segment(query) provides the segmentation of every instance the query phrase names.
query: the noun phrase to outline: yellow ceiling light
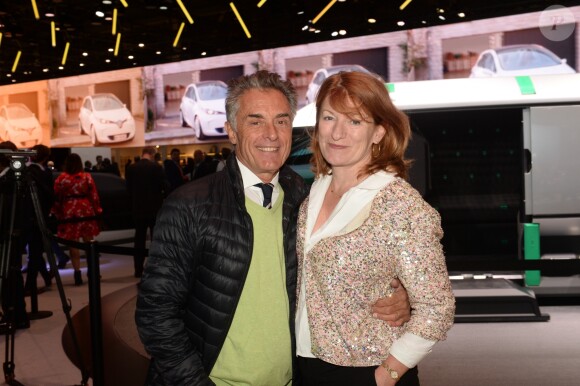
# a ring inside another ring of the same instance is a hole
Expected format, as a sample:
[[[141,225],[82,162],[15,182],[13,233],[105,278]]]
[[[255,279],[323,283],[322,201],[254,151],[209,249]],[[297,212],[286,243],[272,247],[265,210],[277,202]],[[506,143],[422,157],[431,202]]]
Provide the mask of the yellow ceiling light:
[[[260,1],[257,5],[258,9],[259,8],[268,0],[260,0]]]
[[[61,62],[62,65],[64,66],[66,63],[67,58],[70,45],[70,42],[67,42],[65,46],[64,52],[63,55]]]
[[[247,38],[251,38],[251,35],[244,22],[238,11],[233,2],[230,2],[230,6],[247,37]]]
[[[401,11],[405,9],[411,2],[413,0],[405,0],[399,7],[399,8]]]
[[[20,50],[18,51],[13,64],[12,71],[10,72],[14,73],[15,72],[18,65],[19,60],[21,56],[21,52]]]
[[[114,56],[117,56],[119,51],[119,49],[121,38],[121,33],[118,33],[117,35],[115,47],[114,52]]]
[[[53,21],[51,21],[51,41],[52,47],[55,47],[56,45],[56,33],[55,22]]]
[[[36,2],[36,0],[31,0],[32,5],[35,18],[36,19],[38,20],[39,18],[39,14]]]
[[[335,4],[337,0],[331,0],[319,14],[312,20],[312,24],[315,24],[330,8]]]
[[[114,8],[113,12],[112,29],[112,35],[116,35],[117,19],[117,8]]]
[[[188,11],[181,0],[176,0],[181,9],[185,15],[190,24],[193,24],[194,22]]]
[[[173,45],[173,47],[175,47],[177,46],[180,39],[180,37],[184,28],[185,24],[186,23],[182,22],[174,40]]]
[[[123,6],[126,8],[128,7],[128,2],[127,4],[126,0],[120,0]]]
[[[2,37],[3,35],[0,31],[0,47],[1,45],[2,41]]]

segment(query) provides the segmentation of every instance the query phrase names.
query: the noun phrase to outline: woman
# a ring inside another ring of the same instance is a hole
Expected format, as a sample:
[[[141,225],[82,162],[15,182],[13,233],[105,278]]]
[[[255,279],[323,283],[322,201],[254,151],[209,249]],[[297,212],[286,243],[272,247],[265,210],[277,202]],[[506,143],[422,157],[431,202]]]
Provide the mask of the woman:
[[[56,199],[53,210],[58,220],[65,221],[58,224],[57,237],[77,241],[82,238],[84,242],[90,242],[99,232],[99,227],[97,222],[94,218],[79,222],[78,219],[93,217],[102,214],[98,193],[93,179],[90,174],[83,171],[83,165],[79,154],[72,153],[66,158],[63,172],[55,179],[54,188]],[[74,280],[76,287],[83,284],[80,268],[80,251],[76,248],[70,247],[70,253],[71,263],[74,269]]]
[[[305,385],[406,385],[420,385],[416,365],[446,333],[452,325],[455,306],[440,240],[442,236],[439,216],[405,180],[409,164],[403,157],[411,134],[407,117],[394,106],[383,83],[370,75],[357,72],[342,72],[329,77],[322,86],[316,99],[317,119],[312,141],[313,167],[316,178],[309,196],[302,205],[299,213],[297,248],[299,263],[298,308],[296,318],[297,355],[300,375]],[[397,277],[406,288],[413,311],[409,322],[399,327],[393,327],[372,317],[370,305],[391,292],[388,282]]]

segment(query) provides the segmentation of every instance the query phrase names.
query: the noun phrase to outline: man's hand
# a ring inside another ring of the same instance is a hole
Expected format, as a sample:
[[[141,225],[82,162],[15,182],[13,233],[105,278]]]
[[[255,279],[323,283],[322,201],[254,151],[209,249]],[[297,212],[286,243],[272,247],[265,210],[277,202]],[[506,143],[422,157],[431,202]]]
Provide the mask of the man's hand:
[[[395,327],[400,326],[404,323],[410,320],[410,312],[411,310],[407,292],[398,279],[393,279],[390,284],[395,290],[393,293],[386,297],[379,299],[372,307],[373,317],[386,321],[390,326]]]

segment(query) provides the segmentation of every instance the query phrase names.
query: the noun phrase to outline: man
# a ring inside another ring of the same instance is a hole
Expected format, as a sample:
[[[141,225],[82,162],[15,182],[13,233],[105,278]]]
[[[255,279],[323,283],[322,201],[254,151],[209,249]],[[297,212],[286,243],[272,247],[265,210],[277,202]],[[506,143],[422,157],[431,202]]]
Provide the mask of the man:
[[[217,167],[216,166],[216,171],[220,171],[224,169],[225,167],[226,161],[229,156],[231,153],[231,149],[227,147],[223,147],[221,151],[221,152]]]
[[[129,166],[126,172],[126,182],[127,188],[131,196],[135,229],[135,234],[134,245],[135,249],[134,260],[134,276],[138,278],[142,276],[145,255],[146,239],[147,230],[149,229],[152,236],[153,234],[157,213],[161,206],[168,189],[168,184],[162,167],[154,161],[156,150],[154,147],[145,147],[142,151],[142,155],[139,161]]]
[[[226,102],[226,130],[235,150],[224,170],[188,184],[175,192],[166,201],[158,217],[158,225],[137,299],[136,322],[141,339],[152,358],[147,385],[286,385],[291,383],[294,357],[294,319],[297,265],[295,247],[297,211],[308,190],[303,180],[289,168],[283,165],[290,152],[292,135],[292,121],[296,111],[296,94],[290,83],[281,80],[278,74],[260,71],[230,82]],[[408,313],[408,305],[403,295],[403,310],[396,308],[401,315]],[[272,184],[269,189],[255,184]]]
[[[198,149],[193,152],[193,157],[187,158],[187,164],[184,168],[184,174],[186,174],[189,181],[193,181],[195,178],[197,170],[204,160],[204,151]]]
[[[103,167],[103,159],[102,155],[97,155],[96,158],[96,164],[92,166],[92,171],[94,172],[98,172],[102,171]]]
[[[170,190],[172,191],[182,185],[186,180],[182,169],[180,163],[180,150],[176,148],[171,150],[170,155],[171,159],[165,160],[163,163],[165,173],[170,185]]]

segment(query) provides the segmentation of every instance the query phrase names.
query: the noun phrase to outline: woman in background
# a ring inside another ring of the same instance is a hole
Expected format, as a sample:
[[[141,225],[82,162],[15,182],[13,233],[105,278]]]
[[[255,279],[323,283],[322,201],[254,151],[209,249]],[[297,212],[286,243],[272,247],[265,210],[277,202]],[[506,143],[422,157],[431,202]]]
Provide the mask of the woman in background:
[[[408,118],[394,106],[383,83],[371,75],[355,72],[342,72],[329,77],[320,88],[316,101],[317,119],[312,141],[313,168],[316,179],[299,212],[297,243],[299,292],[296,320],[297,355],[300,378],[305,386],[356,386],[420,385],[416,365],[438,341],[444,339],[453,322],[455,305],[440,239],[442,235],[439,215],[405,179],[409,165],[404,155],[410,136]],[[396,328],[372,317],[371,305],[378,299],[389,295],[392,290],[388,284],[396,277],[407,290],[412,311],[410,321]]]
[[[59,221],[66,221],[59,224],[57,230],[58,237],[65,239],[77,241],[81,239],[85,242],[90,242],[100,232],[97,220],[93,217],[102,214],[98,193],[93,179],[89,173],[84,172],[80,155],[72,153],[66,158],[63,171],[54,182],[55,200],[53,211]],[[70,251],[71,263],[74,269],[74,283],[78,286],[83,284],[80,266],[80,253],[78,249],[71,247]],[[92,218],[82,221],[77,219]]]

